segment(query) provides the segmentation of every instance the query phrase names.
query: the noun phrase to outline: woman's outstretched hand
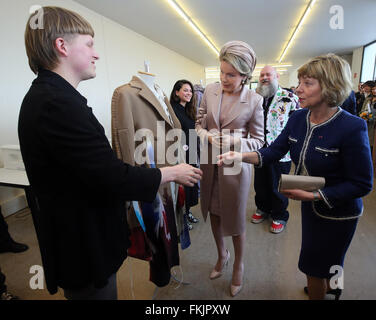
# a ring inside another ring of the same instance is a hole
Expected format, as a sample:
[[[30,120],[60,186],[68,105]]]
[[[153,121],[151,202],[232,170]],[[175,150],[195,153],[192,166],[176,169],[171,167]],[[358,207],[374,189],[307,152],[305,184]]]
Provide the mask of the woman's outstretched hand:
[[[218,166],[229,165],[236,161],[242,162],[242,153],[238,152],[230,151],[229,152],[222,154],[216,157],[218,158],[217,163]]]

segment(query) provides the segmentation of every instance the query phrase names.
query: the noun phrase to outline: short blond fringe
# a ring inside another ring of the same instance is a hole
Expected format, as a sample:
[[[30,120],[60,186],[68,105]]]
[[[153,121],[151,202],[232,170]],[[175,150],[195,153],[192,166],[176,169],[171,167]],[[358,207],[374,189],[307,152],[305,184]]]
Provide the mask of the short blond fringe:
[[[25,45],[30,67],[33,72],[37,74],[40,69],[52,70],[56,67],[59,61],[54,42],[57,38],[62,37],[67,40],[74,35],[79,34],[94,36],[94,31],[89,22],[75,12],[59,7],[46,6],[41,8],[43,15],[43,25],[41,29],[37,28],[32,28],[30,22],[35,13],[30,16],[27,23],[25,33]]]
[[[310,77],[318,80],[322,90],[322,96],[325,102],[331,107],[340,106],[350,94],[352,89],[351,72],[349,64],[342,58],[332,53],[319,56],[312,59],[298,69],[298,78]]]

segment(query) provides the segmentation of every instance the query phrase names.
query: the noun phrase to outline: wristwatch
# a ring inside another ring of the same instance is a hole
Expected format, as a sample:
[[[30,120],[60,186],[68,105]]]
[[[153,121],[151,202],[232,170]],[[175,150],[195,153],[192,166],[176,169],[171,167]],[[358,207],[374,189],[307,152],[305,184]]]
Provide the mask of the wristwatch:
[[[320,195],[318,191],[312,191],[313,197],[314,197],[313,201],[319,201],[320,199]]]

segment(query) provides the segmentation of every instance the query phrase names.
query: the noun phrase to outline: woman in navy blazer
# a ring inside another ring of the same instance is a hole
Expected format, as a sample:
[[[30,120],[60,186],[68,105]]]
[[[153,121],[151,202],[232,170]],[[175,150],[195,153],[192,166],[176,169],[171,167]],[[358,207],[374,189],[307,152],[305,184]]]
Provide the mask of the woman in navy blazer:
[[[310,299],[324,299],[326,293],[335,293],[337,300],[341,294],[342,282],[334,283],[334,279],[340,277],[346,252],[354,235],[358,220],[364,210],[361,198],[372,190],[372,162],[366,124],[364,120],[352,115],[339,107],[351,91],[351,72],[348,63],[334,54],[328,54],[313,59],[298,69],[299,86],[296,91],[303,109],[295,112],[290,118],[284,130],[270,147],[254,152],[242,154],[231,152],[219,156],[218,164],[223,166],[223,161],[238,159],[260,166],[278,160],[289,151],[296,168],[295,175],[321,176],[325,178],[325,186],[317,191],[311,192],[300,190],[283,190],[284,194],[291,199],[302,201],[302,243],[299,261],[299,269],[306,274],[308,287],[304,288]],[[338,270],[337,276],[333,277]]]

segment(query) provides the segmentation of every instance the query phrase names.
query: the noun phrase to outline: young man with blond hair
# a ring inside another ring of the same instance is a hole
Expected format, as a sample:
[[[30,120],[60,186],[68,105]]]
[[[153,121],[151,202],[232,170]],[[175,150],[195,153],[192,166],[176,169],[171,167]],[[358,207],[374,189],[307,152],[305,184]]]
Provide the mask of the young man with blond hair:
[[[107,139],[103,128],[94,115],[86,100],[76,89],[80,82],[96,77],[95,63],[100,58],[94,47],[94,31],[86,20],[74,12],[59,7],[42,7],[37,14],[43,16],[43,27],[35,27],[35,14],[30,17],[25,30],[25,44],[31,70],[38,75],[24,99],[20,110],[18,130],[21,150],[27,174],[39,208],[32,213],[40,247],[47,287],[51,294],[56,293],[58,287],[63,288],[67,299],[117,299],[116,273],[127,256],[127,249],[130,245],[128,228],[125,216],[125,200],[153,201],[160,184],[173,181],[191,186],[201,178],[201,171],[186,164],[158,169],[150,169],[129,166],[117,158]]]

